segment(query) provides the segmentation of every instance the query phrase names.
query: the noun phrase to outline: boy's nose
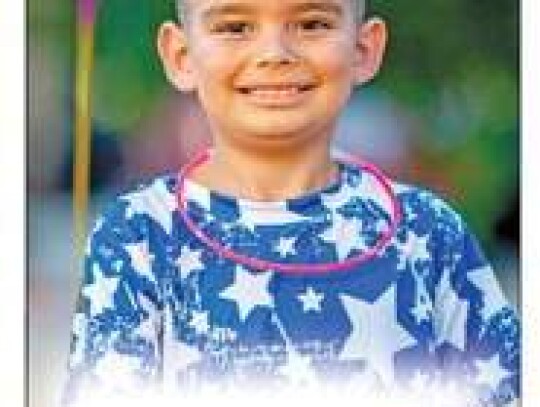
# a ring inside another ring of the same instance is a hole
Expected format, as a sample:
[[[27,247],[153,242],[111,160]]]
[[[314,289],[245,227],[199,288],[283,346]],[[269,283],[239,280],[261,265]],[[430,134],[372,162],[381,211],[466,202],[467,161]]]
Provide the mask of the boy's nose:
[[[288,65],[293,63],[296,59],[291,54],[287,53],[266,52],[263,54],[259,54],[255,59],[255,64],[260,67],[263,67],[271,65]]]
[[[298,57],[291,47],[286,38],[284,37],[287,35],[280,30],[276,30],[268,33],[261,39],[261,43],[258,51],[254,59],[256,65],[260,67],[271,65],[287,65],[293,63],[298,60]]]

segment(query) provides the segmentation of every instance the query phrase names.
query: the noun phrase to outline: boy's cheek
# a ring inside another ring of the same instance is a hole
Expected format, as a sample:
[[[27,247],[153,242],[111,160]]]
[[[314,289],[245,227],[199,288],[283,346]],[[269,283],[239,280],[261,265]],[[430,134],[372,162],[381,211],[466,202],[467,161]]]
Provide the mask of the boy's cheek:
[[[333,86],[346,86],[353,83],[355,78],[354,71],[354,65],[351,61],[332,58],[332,55],[321,54],[317,57],[323,61],[323,65],[315,64],[319,78],[319,81],[323,84]],[[321,68],[322,65],[325,68]]]
[[[207,74],[210,80],[217,81],[235,72],[241,65],[240,63],[244,57],[245,52],[241,52],[241,50],[229,50],[228,48],[207,46],[208,47],[199,47],[193,57],[198,70]]]
[[[306,48],[302,51],[304,58],[314,66],[327,71],[333,71],[337,72],[352,64],[356,52],[356,48],[348,42],[340,41],[335,41],[325,44],[325,46],[315,46]]]

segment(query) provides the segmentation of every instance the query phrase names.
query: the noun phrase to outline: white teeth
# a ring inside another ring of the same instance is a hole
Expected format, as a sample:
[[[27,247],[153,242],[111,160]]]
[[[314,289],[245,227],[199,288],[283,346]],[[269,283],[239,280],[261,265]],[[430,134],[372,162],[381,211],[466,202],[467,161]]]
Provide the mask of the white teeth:
[[[273,89],[265,88],[261,88],[251,89],[249,93],[256,96],[265,97],[283,97],[292,96],[298,94],[301,90],[297,87],[286,87],[288,88]]]

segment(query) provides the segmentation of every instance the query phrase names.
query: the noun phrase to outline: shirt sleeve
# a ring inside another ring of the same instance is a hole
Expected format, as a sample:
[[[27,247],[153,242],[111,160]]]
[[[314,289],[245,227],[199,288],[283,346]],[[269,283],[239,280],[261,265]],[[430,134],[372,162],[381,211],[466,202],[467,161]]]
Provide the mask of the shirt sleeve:
[[[119,200],[97,222],[89,240],[84,261],[84,271],[72,326],[68,376],[62,397],[61,405],[80,406],[102,396],[128,394],[135,390],[139,395],[144,388],[150,388],[159,376],[161,361],[160,339],[161,331],[161,301],[159,285],[152,269],[152,259],[142,223],[138,225],[139,220],[126,219],[127,204]]]
[[[451,255],[453,259],[453,267],[446,268],[443,272],[436,297],[437,321],[436,325],[438,350],[445,377],[466,386],[461,389],[470,389],[471,405],[492,406],[503,406],[514,405],[520,396],[520,327],[518,315],[503,293],[492,268],[488,263],[476,239],[464,225],[459,243]]]

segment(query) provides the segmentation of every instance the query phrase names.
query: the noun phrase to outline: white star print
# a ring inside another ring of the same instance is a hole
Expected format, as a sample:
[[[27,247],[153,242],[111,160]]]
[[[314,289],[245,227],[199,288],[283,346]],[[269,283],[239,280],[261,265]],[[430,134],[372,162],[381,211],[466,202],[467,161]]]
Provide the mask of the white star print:
[[[280,237],[279,241],[275,247],[274,248],[275,251],[279,253],[281,257],[285,257],[290,254],[291,255],[295,255],[296,251],[294,246],[296,242],[297,238],[295,237],[285,238],[287,237]]]
[[[187,179],[184,186],[185,188],[185,197],[191,201],[195,202],[200,206],[207,212],[211,212],[211,198],[210,191],[206,188],[196,183],[191,180]]]
[[[137,243],[129,244],[125,244],[125,249],[128,253],[130,257],[131,264],[135,272],[142,276],[147,278],[150,282],[156,283],[156,279],[152,271],[151,263],[154,259],[154,255],[149,253],[148,243],[145,239],[145,241]]]
[[[463,351],[465,347],[466,323],[469,306],[468,302],[459,298],[451,286],[449,269],[444,269],[440,283],[436,290],[434,312],[434,322],[437,339],[436,344],[439,345],[446,342]]]
[[[397,183],[394,183],[393,186],[394,193],[399,194],[407,193],[410,192],[414,191],[414,188],[409,185]]]
[[[429,233],[421,237],[417,235],[412,231],[408,231],[406,240],[403,244],[398,241],[394,242],[400,253],[399,258],[400,262],[398,266],[399,269],[404,269],[406,265],[406,262],[410,262],[413,267],[417,261],[429,261],[431,257],[427,247],[429,239]]]
[[[170,193],[164,181],[159,179],[154,185],[142,189],[123,196],[121,199],[126,200],[129,204],[126,214],[127,219],[131,219],[136,214],[144,214],[148,215],[161,225],[167,234],[170,234],[172,230],[172,213],[177,207],[177,203],[175,195]]]
[[[285,348],[287,351],[287,360],[284,365],[280,366],[278,369],[280,374],[284,376],[290,385],[307,385],[312,384],[316,381],[316,377],[315,373],[311,367],[311,358],[307,355],[303,355],[296,350],[289,337],[288,337],[284,327],[279,318],[274,312],[272,318],[285,343]]]
[[[137,294],[138,300],[141,307],[148,315],[147,317],[143,319],[137,328],[136,333],[142,338],[152,343],[153,343],[157,340],[158,322],[159,319],[158,312],[156,305],[145,296],[140,293]]]
[[[186,279],[192,272],[197,271],[201,271],[205,268],[201,260],[202,250],[192,250],[187,246],[182,246],[180,255],[176,261],[177,266],[179,267],[180,274],[182,279]]]
[[[288,383],[294,386],[301,385],[309,385],[315,383],[317,379],[316,375],[311,366],[311,359],[309,355],[303,355],[298,352],[292,346],[287,349],[287,360],[285,364],[279,367],[279,373],[286,378]]]
[[[165,328],[163,343],[163,384],[164,390],[171,391],[178,391],[177,373],[185,370],[192,365],[200,362],[203,358],[202,352],[194,345],[189,345],[174,337],[174,326],[173,317],[169,308],[165,314]]]
[[[208,333],[209,329],[208,315],[208,311],[192,311],[192,317],[188,325],[195,330],[196,334],[201,335]]]
[[[92,234],[94,234],[98,232],[102,227],[104,223],[104,219],[101,215],[96,221],[92,230]]]
[[[106,308],[114,309],[113,300],[113,296],[117,289],[119,281],[119,277],[108,277],[104,276],[98,264],[94,263],[92,271],[94,278],[94,283],[85,286],[82,290],[82,294],[90,300],[90,312],[91,316],[99,314]]]
[[[355,248],[361,252],[365,251],[368,247],[365,242],[361,237],[362,228],[363,226],[362,221],[356,218],[348,219],[338,213],[334,213],[334,220],[329,228],[319,235],[322,240],[335,245],[337,253],[338,259],[342,260],[346,259]]]
[[[113,269],[118,273],[121,273],[124,263],[123,262],[121,259],[117,259],[119,260],[114,261],[112,265]]]
[[[312,311],[321,312],[321,303],[324,298],[324,294],[315,292],[312,287],[308,287],[306,293],[298,295],[298,299],[302,302],[303,308],[303,312],[307,312]]]
[[[415,305],[411,310],[411,312],[415,318],[418,325],[424,320],[429,321],[429,316],[432,312],[433,308],[425,283],[424,278],[417,273],[417,272],[413,270],[412,274],[415,280],[416,301]]]
[[[432,209],[436,212],[439,217],[444,216],[451,216],[454,221],[457,228],[458,233],[463,233],[463,224],[457,215],[444,200],[435,197],[428,195],[425,199],[429,201]]]
[[[286,202],[278,202],[274,204],[265,203],[258,207],[253,207],[254,203],[239,199],[237,200],[239,209],[240,216],[237,222],[253,233],[255,233],[255,226],[273,226],[277,225],[281,226],[288,223],[305,222],[311,219],[288,210]]]
[[[472,270],[467,273],[467,279],[473,283],[482,293],[483,306],[481,311],[484,321],[488,321],[494,314],[503,308],[509,305],[498,283],[491,267],[485,266]]]
[[[279,331],[283,340],[284,340],[285,344],[285,349],[292,348],[293,348],[293,345],[290,339],[287,334],[285,329],[281,321],[278,316],[274,311],[272,314],[272,320]]]
[[[72,331],[76,338],[76,345],[74,351],[70,356],[69,361],[69,366],[72,368],[78,365],[84,361],[85,350],[87,321],[86,316],[82,313],[77,313],[74,317]]]
[[[131,288],[127,283],[125,280],[122,285],[127,296],[129,301],[132,308],[135,309],[137,308],[137,304],[136,304],[134,296]]]
[[[331,193],[322,193],[321,196],[324,206],[333,212],[338,209],[342,207],[350,202],[352,198],[358,196],[357,188],[351,187],[348,182],[344,182],[341,186],[337,192]]]
[[[235,331],[229,327],[224,327],[215,325],[212,329],[209,336],[211,340],[220,343],[228,342],[232,342],[236,340],[238,335],[236,331]]]
[[[340,357],[344,360],[362,359],[367,361],[369,367],[374,369],[386,386],[393,382],[393,357],[395,352],[414,345],[416,341],[397,321],[397,316],[395,286],[388,288],[373,304],[345,295],[340,296],[352,326],[352,332],[347,339]]]
[[[476,366],[478,370],[478,373],[476,378],[476,382],[480,384],[485,384],[489,385],[494,390],[500,383],[503,380],[511,375],[511,372],[501,366],[500,361],[500,355],[497,353],[486,361],[480,360],[475,361]]]
[[[383,187],[380,181],[372,174],[368,171],[363,171],[358,177],[355,174],[353,183],[358,184],[351,187],[350,182],[343,182],[338,193],[322,194],[324,205],[332,211],[340,208],[347,204],[352,198],[357,197],[363,199],[368,198],[376,203],[382,209],[390,214],[393,204],[389,195]],[[393,184],[391,189],[394,189]]]
[[[374,202],[382,209],[387,213],[390,213],[393,203],[390,198],[390,196],[383,188],[381,183],[375,177],[368,173],[363,173],[361,178],[361,182],[357,189],[357,194],[361,197],[367,197]]]
[[[86,318],[85,314],[81,313],[76,313],[73,320],[72,332],[75,336],[79,337],[80,336],[85,332],[86,326]]]
[[[89,256],[93,253],[92,252],[93,240],[88,238],[85,244],[84,255],[88,257]]]
[[[235,282],[220,294],[222,298],[237,302],[240,318],[243,322],[253,309],[258,306],[264,306],[272,308],[274,304],[273,300],[268,290],[269,282],[273,275],[273,272],[260,272],[253,274],[249,272],[241,266],[237,264],[235,272]]]
[[[419,324],[423,321],[429,321],[429,314],[431,313],[432,309],[431,304],[425,300],[423,301],[419,298],[416,303],[414,307],[411,310],[411,312],[415,318],[417,324]]]
[[[402,207],[404,211],[405,217],[406,220],[410,222],[411,221],[415,220],[418,216],[410,205],[404,204]]]
[[[375,226],[375,230],[380,233],[385,232],[390,229],[388,228],[390,227],[388,221],[384,219],[379,219],[378,221],[377,219]]]
[[[140,323],[135,332],[140,338],[145,340],[151,343],[155,343],[157,339],[157,333],[156,329],[155,322],[151,317],[145,317]]]

